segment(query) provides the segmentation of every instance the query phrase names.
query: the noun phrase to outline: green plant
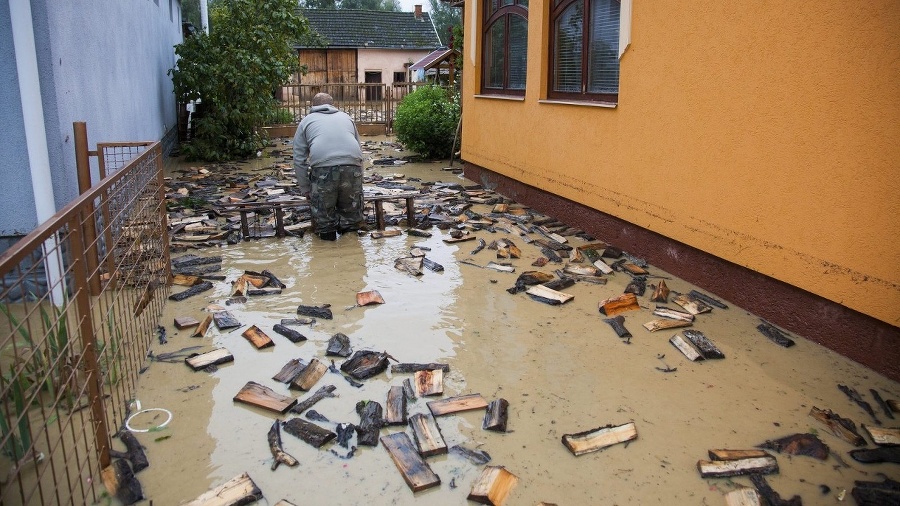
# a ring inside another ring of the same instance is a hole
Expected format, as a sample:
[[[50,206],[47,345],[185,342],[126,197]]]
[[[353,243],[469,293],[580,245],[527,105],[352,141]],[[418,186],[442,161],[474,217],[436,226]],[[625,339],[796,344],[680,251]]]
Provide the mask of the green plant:
[[[6,440],[0,451],[4,455],[15,461],[21,460],[31,446],[31,435],[25,400],[25,392],[27,388],[22,385],[22,379],[18,377],[13,380],[6,378],[0,379],[0,390],[8,384],[10,388],[10,394],[13,401],[17,423],[17,429],[13,430],[6,419],[4,413],[0,412],[0,439]]]
[[[458,96],[450,96],[446,89],[436,86],[423,86],[406,96],[398,107],[394,125],[398,140],[409,149],[418,153],[426,158],[442,158],[451,156],[453,141],[460,115]]]
[[[221,161],[248,157],[264,146],[265,141],[259,130],[276,106],[272,91],[286,82],[292,74],[300,69],[296,53],[292,48],[292,43],[310,40],[308,22],[296,14],[296,0],[220,0],[213,5],[210,12],[212,30],[210,34],[199,33],[174,47],[178,58],[176,67],[170,70],[177,99],[180,103],[202,100],[193,118],[193,138],[181,149],[189,160]]]
[[[267,124],[288,124],[296,122],[293,114],[290,109],[282,108],[276,108],[270,115],[267,119]]]

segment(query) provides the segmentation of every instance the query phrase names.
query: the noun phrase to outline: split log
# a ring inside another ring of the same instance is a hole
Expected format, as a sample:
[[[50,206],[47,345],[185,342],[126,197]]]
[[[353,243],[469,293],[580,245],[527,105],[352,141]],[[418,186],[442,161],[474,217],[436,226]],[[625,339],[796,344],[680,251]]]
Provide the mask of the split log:
[[[132,432],[128,430],[124,430],[119,435],[120,440],[123,442],[127,450],[125,458],[130,462],[132,471],[136,473],[150,466],[143,447]]]
[[[808,415],[825,425],[832,434],[857,447],[867,445],[865,440],[858,432],[855,424],[851,419],[844,418],[830,410],[822,410],[814,406]]]
[[[500,272],[515,273],[515,267],[511,265],[508,265],[491,261],[486,264],[484,268],[495,270]]]
[[[333,393],[336,388],[334,385],[327,385],[322,387],[321,387],[314,393],[303,400],[298,402],[290,411],[297,414],[301,414],[321,400],[328,397],[336,397]]]
[[[693,322],[696,318],[692,314],[675,310],[662,306],[656,306],[653,312],[654,315],[674,320],[689,322]]]
[[[382,444],[388,452],[407,484],[414,493],[440,484],[440,479],[431,469],[425,461],[416,451],[411,440],[403,431],[381,437]]]
[[[621,265],[624,270],[632,274],[639,276],[646,275],[650,273],[643,268],[633,263],[627,262],[623,262]]]
[[[624,323],[624,316],[619,315],[611,318],[602,319],[605,323],[609,324],[620,338],[632,337],[632,334],[625,328]]]
[[[262,270],[261,274],[269,279],[269,285],[273,286],[277,288],[282,288],[283,290],[287,286],[277,277],[274,274],[267,270]]]
[[[786,348],[794,346],[795,342],[779,329],[767,322],[763,321],[756,327],[759,332],[776,344]]]
[[[900,464],[900,447],[894,446],[884,446],[871,449],[862,449],[852,450],[848,453],[855,460],[862,463],[884,463],[884,462]]]
[[[694,315],[705,313],[712,311],[713,308],[703,302],[692,298],[684,294],[680,294],[673,298],[673,302],[684,308],[688,312]]]
[[[395,269],[405,272],[413,276],[419,276],[423,275],[422,266],[423,268],[424,262],[423,257],[404,257],[396,259],[394,265]]]
[[[461,396],[453,397],[432,401],[426,403],[430,411],[435,417],[458,412],[486,408],[488,404],[486,400],[479,394],[470,394]]]
[[[634,276],[626,287],[624,291],[626,293],[633,293],[638,296],[643,296],[646,291],[646,276]]]
[[[490,402],[486,410],[485,416],[483,420],[483,430],[489,430],[499,432],[507,432],[508,410],[509,402],[503,398],[499,398]]]
[[[607,275],[611,274],[614,272],[613,268],[601,259],[598,259],[591,264],[599,269],[602,274]]]
[[[418,449],[419,454],[425,457],[447,453],[448,449],[439,427],[436,421],[432,415],[428,414],[417,413],[409,417],[409,425],[412,430],[414,440]]]
[[[707,450],[710,460],[724,461],[738,460],[752,458],[764,458],[770,456],[769,453],[759,449],[744,449],[740,450],[720,449]]]
[[[597,276],[592,276],[574,275],[573,279],[580,282],[588,283],[598,285],[603,285],[607,284],[608,279],[603,277]]]
[[[747,458],[727,461],[705,460],[698,461],[697,468],[703,478],[709,478],[739,476],[751,474],[769,474],[778,472],[778,467],[776,459],[769,455],[769,456],[754,458]]]
[[[449,372],[450,368],[449,364],[437,363],[398,363],[394,364],[391,364],[391,373],[412,373],[424,370],[440,370],[445,373]]]
[[[245,338],[258,349],[270,347],[275,345],[271,338],[255,325],[252,325],[241,334]]]
[[[128,462],[123,459],[116,459],[108,466],[102,470],[101,475],[102,480],[108,492],[113,496],[119,499],[123,504],[128,505],[136,503],[144,498],[140,482],[137,480]]]
[[[685,338],[691,342],[702,355],[706,359],[724,359],[725,356],[702,332],[694,330],[685,330],[683,333]]]
[[[486,466],[482,473],[473,485],[472,489],[466,499],[479,503],[495,506],[502,506],[506,501],[513,487],[517,484],[518,478],[501,466]]]
[[[414,379],[416,387],[416,392],[418,397],[422,397],[436,395],[441,395],[443,392],[443,372],[439,369],[434,370],[422,370],[415,372]]]
[[[291,382],[289,387],[293,389],[299,389],[305,391],[309,391],[328,370],[328,366],[314,357],[310,362]]]
[[[415,228],[410,228],[406,231],[409,236],[428,238],[432,237],[432,233],[428,232],[428,231]]]
[[[264,499],[263,494],[246,472],[223,484],[204,493],[188,504],[188,506],[230,506],[245,505],[260,500]]]
[[[563,435],[561,439],[563,444],[576,456],[582,455],[588,453],[598,451],[613,445],[630,441],[637,438],[637,433],[635,425],[632,421],[625,424],[617,426],[609,425],[577,433]]]
[[[187,316],[174,318],[174,325],[177,329],[182,330],[188,328],[194,327],[199,325],[200,321],[195,318]]]
[[[770,506],[802,506],[802,502],[800,496],[794,496],[788,500],[783,500],[778,493],[771,488],[765,478],[760,474],[751,474],[750,479],[759,494],[762,498],[764,502]]]
[[[290,318],[288,319],[281,319],[280,324],[285,326],[290,325],[309,325],[314,324],[316,320],[313,318]]]
[[[249,381],[236,395],[233,400],[237,402],[242,402],[283,414],[289,410],[296,403],[296,399],[278,394],[271,389],[265,386],[252,381]]]
[[[168,299],[174,301],[181,301],[201,293],[212,289],[213,287],[212,283],[207,281],[203,282],[195,285],[183,291],[169,296]]]
[[[282,442],[280,428],[280,422],[276,420],[268,432],[267,439],[269,447],[274,459],[271,469],[273,471],[277,469],[280,464],[284,464],[290,467],[298,466],[299,462],[297,459],[285,452],[284,453]]]
[[[704,357],[700,352],[690,341],[686,340],[683,336],[676,334],[668,341],[686,356],[685,357],[692,361],[704,360]]]
[[[458,455],[468,460],[476,465],[481,465],[485,464],[491,460],[491,456],[486,451],[480,450],[473,450],[460,445],[455,445],[449,448],[449,453]]]
[[[371,401],[359,401],[356,405],[356,410],[359,415],[361,420],[360,424],[356,427],[358,441],[359,445],[376,446],[378,441],[380,428],[384,426],[383,413],[383,409],[379,402]]]
[[[325,305],[315,306],[299,305],[296,313],[303,316],[307,316],[315,318],[320,318],[330,320],[334,318],[329,304],[323,304]]]
[[[199,325],[193,334],[191,334],[191,337],[195,337],[200,338],[204,337],[207,331],[213,320],[213,315],[207,315]]]
[[[862,428],[867,432],[874,443],[881,446],[896,446],[900,445],[900,428],[895,428],[873,427],[862,423]]]
[[[185,358],[185,363],[195,371],[203,369],[211,365],[217,365],[234,361],[233,355],[226,348],[219,348],[203,354],[193,354]]]
[[[574,263],[583,263],[585,259],[584,255],[580,248],[573,248],[569,253],[569,262]]]
[[[443,242],[449,244],[474,240],[476,239],[476,235],[470,234],[468,235],[463,235],[459,237],[455,238],[452,237],[443,239]]]
[[[544,285],[536,285],[529,288],[526,292],[532,299],[541,302],[551,305],[559,305],[568,302],[574,298],[574,295],[569,294],[554,290]]]
[[[666,330],[674,328],[683,328],[692,326],[692,321],[674,320],[666,318],[662,319],[653,320],[643,324],[644,328],[651,332],[654,332],[660,330]]]
[[[687,294],[693,299],[702,301],[706,304],[722,309],[728,309],[728,306],[720,300],[717,299],[696,290],[692,290]]]
[[[781,453],[785,453],[791,455],[800,455],[809,456],[821,460],[826,460],[829,454],[829,447],[814,434],[804,433],[806,434],[796,434],[782,438],[767,441],[757,446],[760,448],[769,449]]]
[[[885,476],[883,482],[865,481],[855,481],[855,485],[851,491],[851,495],[859,506],[870,506],[893,505],[900,504],[900,482]]]
[[[340,369],[356,380],[363,380],[375,376],[386,370],[388,364],[387,355],[388,354],[365,350],[359,350],[349,359],[341,364]]]
[[[442,265],[426,257],[422,259],[424,267],[434,272],[442,272],[445,270]]]
[[[874,389],[870,389],[870,393],[875,401],[881,408],[887,417],[891,419],[894,419],[893,411],[886,401],[882,398],[878,391]]]
[[[628,293],[618,296],[600,301],[599,306],[599,311],[604,314],[611,317],[627,311],[636,310],[640,309],[637,299],[635,294]]]
[[[386,404],[385,423],[388,425],[405,425],[407,422],[407,400],[402,386],[391,386],[387,395]]]
[[[259,296],[274,295],[278,295],[282,294],[282,288],[263,288],[261,289],[249,289],[245,292],[247,296]]]
[[[300,439],[314,447],[319,448],[337,437],[335,433],[321,427],[313,423],[300,418],[293,418],[283,423],[284,431]]]
[[[654,288],[654,290],[650,298],[651,302],[656,302],[667,303],[670,291],[666,284],[664,280],[660,280],[658,284]]]
[[[892,412],[896,413],[900,413],[900,401],[893,399],[889,399],[885,401],[885,403]]]
[[[289,340],[294,343],[302,342],[307,340],[307,337],[300,333],[284,325],[280,324],[275,324],[272,329],[277,333],[285,337]]]
[[[409,401],[417,399],[416,398],[415,392],[410,379],[407,378],[403,380],[402,387],[405,398]]]
[[[195,255],[185,255],[171,260],[172,266],[173,268],[178,269],[194,266],[218,263],[222,263],[223,260],[221,256],[203,257]]]
[[[328,341],[326,352],[326,356],[333,356],[348,357],[351,355],[352,351],[349,337],[342,333],[336,333]]]
[[[754,488],[746,487],[741,487],[725,494],[725,498],[726,506],[766,506],[761,503],[761,498],[758,493]]]
[[[369,234],[371,238],[376,239],[386,238],[399,236],[403,233],[399,230],[395,229],[378,231],[373,231]]]
[[[877,425],[881,425],[881,423],[876,416],[874,411],[869,403],[865,401],[857,391],[851,387],[845,385],[839,384],[838,389],[845,393],[849,399],[853,401],[871,416],[873,420]]]
[[[283,383],[290,383],[308,364],[300,359],[292,359],[284,365],[279,373],[272,377],[273,380]]]
[[[356,298],[357,306],[364,306],[374,304],[384,304],[385,302],[383,298],[380,293],[376,290],[371,290],[357,293]]]
[[[228,311],[218,311],[213,313],[213,319],[218,329],[223,330],[240,327],[241,323]]]
[[[558,291],[574,286],[575,280],[567,275],[558,272],[559,278],[546,282],[539,286],[553,290]]]
[[[598,276],[602,274],[600,270],[593,266],[582,266],[569,264],[563,268],[563,272],[567,274],[578,275],[594,276]]]
[[[174,274],[172,282],[173,285],[189,287],[202,283],[203,281],[200,277],[196,276],[192,276],[181,274]]]

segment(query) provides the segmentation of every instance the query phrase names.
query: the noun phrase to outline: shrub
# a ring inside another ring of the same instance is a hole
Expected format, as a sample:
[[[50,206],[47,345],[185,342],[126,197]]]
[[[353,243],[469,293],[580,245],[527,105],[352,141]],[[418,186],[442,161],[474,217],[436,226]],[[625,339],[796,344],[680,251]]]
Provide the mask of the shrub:
[[[394,123],[394,127],[398,140],[411,150],[426,158],[449,158],[453,147],[453,143],[460,115],[458,97],[448,95],[448,91],[438,86],[423,86],[406,96],[398,107]]]

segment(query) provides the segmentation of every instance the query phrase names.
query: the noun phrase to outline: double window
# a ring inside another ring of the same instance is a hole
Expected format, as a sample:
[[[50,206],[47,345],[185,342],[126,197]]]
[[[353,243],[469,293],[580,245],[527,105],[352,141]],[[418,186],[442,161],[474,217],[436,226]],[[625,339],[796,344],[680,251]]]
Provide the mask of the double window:
[[[553,0],[550,18],[551,36],[549,98],[617,102],[619,77],[619,60],[620,0]]]
[[[526,80],[527,60],[528,0],[484,0],[482,93],[488,93],[514,95],[524,95]]]

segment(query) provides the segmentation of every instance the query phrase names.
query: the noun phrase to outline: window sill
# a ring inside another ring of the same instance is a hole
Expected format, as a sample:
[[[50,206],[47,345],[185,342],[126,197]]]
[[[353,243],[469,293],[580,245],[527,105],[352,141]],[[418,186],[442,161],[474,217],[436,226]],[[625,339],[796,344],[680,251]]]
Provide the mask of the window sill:
[[[590,101],[561,100],[557,99],[545,99],[543,100],[539,100],[538,103],[545,104],[552,104],[569,105],[593,107],[616,109],[617,107],[617,103],[610,102]]]
[[[504,95],[482,94],[476,94],[473,98],[482,99],[490,99],[503,100],[524,102],[525,98],[524,96],[512,95]]]

